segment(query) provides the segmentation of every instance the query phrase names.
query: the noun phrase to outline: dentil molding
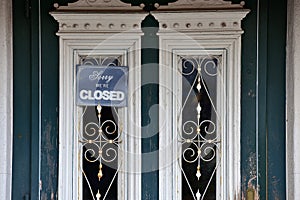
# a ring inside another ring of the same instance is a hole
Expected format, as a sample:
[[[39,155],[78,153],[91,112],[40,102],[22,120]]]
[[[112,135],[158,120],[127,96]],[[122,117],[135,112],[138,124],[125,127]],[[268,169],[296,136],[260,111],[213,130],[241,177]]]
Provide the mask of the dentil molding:
[[[58,34],[63,33],[79,33],[79,32],[83,33],[92,32],[90,33],[97,32],[107,33],[130,32],[141,32],[141,23],[147,14],[145,13],[130,13],[132,14],[124,13],[104,13],[100,12],[98,13],[66,12],[68,13],[60,12],[51,12],[50,14],[58,21],[59,27]]]
[[[201,11],[203,12],[195,11],[184,12],[180,11],[159,11],[153,12],[154,17],[159,21],[159,25],[160,27],[159,32],[171,32],[175,31],[182,32],[202,32],[200,33],[215,32],[225,33],[228,32],[241,32],[242,30],[241,25],[241,21],[247,14],[250,11],[246,9],[235,9],[235,10]]]

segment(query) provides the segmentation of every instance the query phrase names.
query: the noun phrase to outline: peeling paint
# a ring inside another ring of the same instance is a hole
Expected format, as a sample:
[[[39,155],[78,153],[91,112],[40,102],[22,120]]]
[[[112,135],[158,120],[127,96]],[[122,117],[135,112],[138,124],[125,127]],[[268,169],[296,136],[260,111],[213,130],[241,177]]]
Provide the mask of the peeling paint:
[[[256,96],[255,90],[250,89],[247,94],[249,97],[253,98],[257,97]]]
[[[274,198],[274,200],[278,200],[280,199],[279,195],[280,197],[277,187],[280,182],[280,178],[279,180],[276,176],[272,176],[272,179],[270,184],[272,185],[272,195]]]
[[[41,146],[42,156],[42,163],[41,163],[43,171],[42,172],[42,180],[43,186],[41,192],[41,200],[54,200],[58,198],[56,198],[57,190],[57,141],[56,128],[54,127],[53,126],[51,121],[47,121],[46,123],[45,121],[45,128],[43,132],[42,147]]]
[[[251,178],[250,180],[249,178],[248,185],[246,200],[259,200],[259,188],[252,184],[253,181],[257,179],[257,177],[255,176]]]
[[[256,176],[254,177],[250,179],[249,178],[247,190],[246,189],[245,193],[242,193],[242,200],[258,200],[260,199],[259,195],[259,191],[258,187],[255,187],[252,183],[256,178]]]
[[[247,164],[246,172],[248,172],[243,176],[242,193],[242,200],[259,200],[259,186],[256,185],[257,175],[257,166],[256,159],[257,161],[256,153],[254,152],[250,152],[248,158],[246,162]]]

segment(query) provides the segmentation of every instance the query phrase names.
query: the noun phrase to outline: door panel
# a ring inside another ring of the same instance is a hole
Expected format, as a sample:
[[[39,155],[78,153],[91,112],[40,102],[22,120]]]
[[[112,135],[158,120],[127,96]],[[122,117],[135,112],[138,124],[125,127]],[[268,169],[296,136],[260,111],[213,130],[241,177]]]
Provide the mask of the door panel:
[[[220,181],[220,177],[221,149],[223,143],[221,140],[223,131],[220,125],[219,113],[221,105],[217,104],[221,102],[220,94],[216,94],[218,91],[217,87],[221,87],[216,83],[220,83],[221,71],[221,61],[222,57],[218,56],[200,56],[191,55],[187,56],[178,56],[180,72],[182,79],[182,111],[181,122],[182,131],[178,133],[179,143],[181,146],[181,162],[179,164],[182,174],[182,199],[185,200],[197,198],[202,199],[217,199],[218,187]]]
[[[79,161],[79,174],[78,193],[79,199],[96,199],[97,197],[101,197],[109,199],[118,199],[118,176],[120,168],[122,164],[120,153],[122,148],[121,145],[123,139],[121,127],[124,126],[120,124],[124,121],[120,119],[118,108],[114,107],[103,107],[99,105],[97,106],[77,106],[77,111],[79,120],[80,128],[75,135],[78,139],[78,154],[80,154]],[[90,55],[86,56],[81,56],[79,63],[82,66],[99,66],[104,67],[124,66],[125,64],[122,56],[109,55],[103,56],[95,55]],[[105,87],[104,85],[98,87]]]

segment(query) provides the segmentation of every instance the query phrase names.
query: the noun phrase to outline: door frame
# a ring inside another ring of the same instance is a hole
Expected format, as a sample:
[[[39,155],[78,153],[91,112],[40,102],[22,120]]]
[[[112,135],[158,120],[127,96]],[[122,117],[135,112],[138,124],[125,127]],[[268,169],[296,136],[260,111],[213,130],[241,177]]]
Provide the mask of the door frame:
[[[140,25],[145,13],[126,13],[122,12],[102,13],[83,13],[71,11],[62,7],[51,13],[60,25],[57,34],[60,40],[60,48],[59,80],[60,87],[59,94],[59,137],[60,143],[59,150],[58,199],[75,199],[80,198],[81,184],[82,176],[80,172],[81,160],[77,155],[82,147],[79,143],[78,133],[75,127],[82,123],[75,103],[76,71],[76,67],[80,55],[92,56],[94,55],[123,55],[129,68],[128,95],[128,107],[120,109],[120,122],[125,125],[122,129],[122,143],[120,144],[121,150],[119,159],[123,158],[122,167],[118,173],[118,199],[141,199],[141,191],[141,120],[141,55],[140,55],[142,31]],[[127,192],[132,190],[136,192]]]
[[[160,163],[159,172],[161,178],[159,182],[160,188],[160,199],[181,199],[181,171],[177,162],[181,157],[175,152],[179,151],[177,140],[180,127],[181,91],[179,82],[177,65],[175,61],[177,55],[184,55],[184,51],[187,55],[202,55],[206,52],[207,55],[221,55],[221,73],[217,91],[222,96],[218,100],[219,120],[216,127],[222,127],[222,133],[220,133],[221,146],[220,150],[221,154],[221,160],[220,167],[217,171],[217,175],[222,178],[222,184],[216,186],[218,191],[217,199],[234,199],[240,196],[241,179],[240,168],[240,118],[241,114],[240,99],[240,87],[241,65],[240,61],[241,53],[241,35],[243,32],[241,28],[241,20],[246,16],[249,10],[239,10],[227,12],[194,12],[180,13],[186,17],[179,21],[176,18],[177,13],[165,12],[153,14],[160,23],[160,29],[158,33],[160,41],[160,74],[159,72],[160,97],[159,101],[162,108],[159,114],[160,116],[160,137],[159,143],[160,149],[159,159]],[[223,23],[227,27],[221,32],[219,31]],[[191,27],[183,26],[188,23],[192,24]],[[204,24],[198,27],[199,21]],[[214,22],[215,26],[208,26]],[[176,27],[171,25],[178,23]],[[227,118],[225,114],[228,113]]]

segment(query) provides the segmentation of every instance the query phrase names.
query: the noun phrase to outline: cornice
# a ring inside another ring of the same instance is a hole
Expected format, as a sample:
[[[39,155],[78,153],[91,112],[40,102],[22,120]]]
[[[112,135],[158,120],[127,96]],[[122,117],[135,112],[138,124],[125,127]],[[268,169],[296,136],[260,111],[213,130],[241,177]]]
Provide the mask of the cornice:
[[[89,32],[102,32],[113,33],[130,31],[128,32],[141,32],[141,21],[149,14],[141,9],[145,6],[131,6],[118,0],[79,0],[66,6],[54,5],[55,11],[50,13],[59,23],[59,29],[58,33],[65,33],[80,32],[84,33]],[[241,31],[241,21],[250,10],[244,9],[243,10],[244,2],[237,4],[233,4],[229,1],[217,0],[180,0],[173,3],[169,3],[168,6],[160,6],[155,3],[156,10],[150,13],[159,21],[160,27],[160,32],[165,32],[170,30],[184,32],[194,32],[201,31],[205,32],[214,31]]]
[[[159,22],[160,29],[159,30],[160,33],[165,32],[171,32],[175,31],[184,32],[210,32],[214,31],[218,32],[235,31],[242,31],[241,21],[247,14],[250,11],[246,9],[233,9],[229,10],[200,11],[202,12],[196,11],[185,11],[184,13],[179,11],[162,11],[152,12],[153,15]]]
[[[49,13],[59,22],[59,29],[58,33],[65,33],[80,32],[84,33],[91,32],[114,33],[123,32],[141,32],[141,23],[147,14],[148,13],[133,13],[129,14],[125,13],[114,14],[106,13],[78,13],[74,12],[70,13],[56,12]]]
[[[61,6],[56,3],[54,6],[57,11],[69,12],[70,11],[99,11],[106,12],[104,11],[115,12],[141,12],[145,5],[141,3],[140,7],[136,6],[132,6],[119,0],[79,0],[73,3],[70,3],[66,6]],[[172,11],[179,10],[200,10],[223,9],[242,9],[245,3],[242,0],[240,4],[234,4],[230,1],[216,0],[178,0],[178,1],[161,6],[157,3],[153,6],[159,11],[167,10],[169,11],[174,10]]]

